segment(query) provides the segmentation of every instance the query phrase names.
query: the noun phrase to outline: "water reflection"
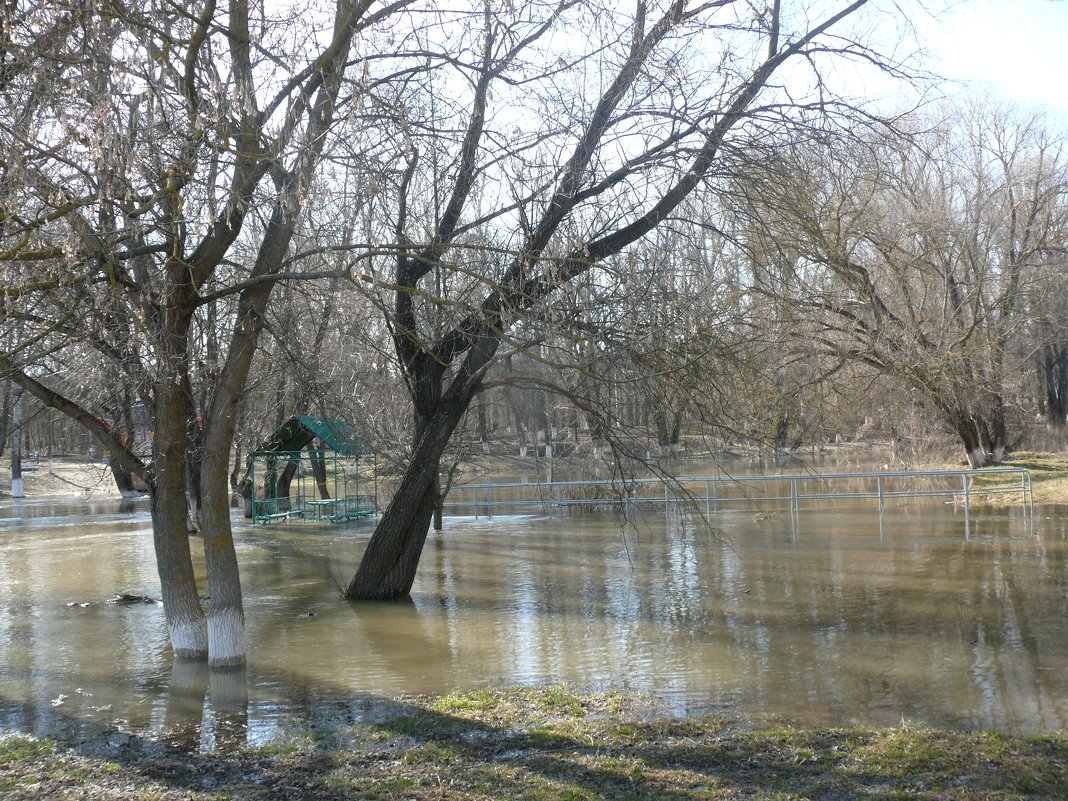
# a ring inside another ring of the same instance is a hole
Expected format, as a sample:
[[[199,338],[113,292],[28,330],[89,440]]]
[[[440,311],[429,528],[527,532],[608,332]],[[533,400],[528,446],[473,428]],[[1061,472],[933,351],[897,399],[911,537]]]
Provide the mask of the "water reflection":
[[[107,598],[134,588],[158,596],[148,519],[143,512],[121,515],[115,506],[50,505],[45,513],[0,528],[0,728],[38,733],[127,730],[190,747],[215,748],[282,738],[309,721],[320,724],[363,719],[389,696],[476,688],[490,684],[568,682],[584,687],[651,692],[680,711],[707,711],[826,724],[841,722],[894,724],[905,718],[952,727],[988,726],[1032,732],[1062,730],[1068,723],[1068,509],[1042,507],[1031,524],[1019,511],[972,507],[966,528],[962,510],[937,503],[890,508],[881,519],[870,507],[759,514],[736,509],[715,518],[728,540],[718,538],[680,511],[625,526],[613,517],[449,519],[444,534],[431,534],[411,601],[392,604],[348,604],[338,599],[338,587],[353,573],[372,523],[330,528],[299,524],[239,529],[239,549],[246,595],[250,656],[248,673],[212,673],[200,664],[171,661],[159,606],[109,604]]]
[[[174,659],[164,702],[158,706],[150,726],[140,728],[153,734],[168,745],[188,750],[227,750],[244,745],[249,741],[249,686],[245,670],[210,670],[205,663]]]

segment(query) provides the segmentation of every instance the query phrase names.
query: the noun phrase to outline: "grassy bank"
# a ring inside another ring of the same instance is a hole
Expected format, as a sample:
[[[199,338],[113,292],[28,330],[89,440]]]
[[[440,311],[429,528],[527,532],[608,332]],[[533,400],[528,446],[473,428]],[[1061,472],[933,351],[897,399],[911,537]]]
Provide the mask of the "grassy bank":
[[[299,745],[199,754],[130,739],[106,747],[92,742],[76,745],[15,737],[0,741],[0,797],[11,799],[235,800],[240,799],[523,799],[527,801],[580,801],[584,799],[1063,799],[1068,797],[1068,741],[1062,736],[1027,738],[988,732],[943,732],[920,727],[816,729],[776,727],[751,730],[717,718],[681,719],[651,716],[638,700],[616,695],[579,695],[561,687],[536,690],[486,691],[390,704],[388,713],[367,724],[345,728],[327,742],[310,736]]]
[[[1017,467],[1029,470],[1035,504],[1068,504],[1068,453],[1035,452],[1022,451],[1011,454],[1003,464],[991,467]],[[1018,506],[1024,503],[1023,497],[1017,492],[983,495],[983,487],[1019,488],[1019,481],[1016,477],[996,478],[987,476],[973,479],[971,487],[975,493],[972,502],[987,503],[993,506]],[[942,463],[923,466],[929,469],[961,469],[960,465]]]
[[[1029,470],[1031,474],[1035,503],[1050,504],[1068,504],[1068,454],[1062,453],[1034,452],[1019,452],[1011,455],[1005,466],[1020,467]]]

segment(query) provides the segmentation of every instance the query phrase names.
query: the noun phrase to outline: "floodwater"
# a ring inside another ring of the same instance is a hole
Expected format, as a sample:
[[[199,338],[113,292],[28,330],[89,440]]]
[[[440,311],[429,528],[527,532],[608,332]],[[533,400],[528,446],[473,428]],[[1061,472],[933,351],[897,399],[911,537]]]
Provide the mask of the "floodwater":
[[[444,534],[430,534],[410,603],[354,604],[339,600],[338,589],[353,573],[374,521],[340,527],[301,522],[252,528],[240,522],[237,533],[248,623],[249,667],[244,673],[219,673],[171,658],[159,605],[108,603],[120,591],[159,596],[147,509],[71,501],[0,506],[0,731],[96,736],[117,731],[163,739],[176,732],[199,747],[284,740],[300,730],[365,718],[391,697],[502,685],[568,683],[585,690],[618,689],[649,694],[672,711],[813,724],[899,724],[903,719],[951,728],[987,727],[1031,733],[1068,729],[1068,508],[1037,507],[1032,521],[1021,511],[972,508],[967,527],[961,510],[940,502],[893,506],[880,516],[874,505],[764,515],[738,510],[718,515],[719,538],[676,515],[650,514],[628,529],[612,515],[448,517]]]

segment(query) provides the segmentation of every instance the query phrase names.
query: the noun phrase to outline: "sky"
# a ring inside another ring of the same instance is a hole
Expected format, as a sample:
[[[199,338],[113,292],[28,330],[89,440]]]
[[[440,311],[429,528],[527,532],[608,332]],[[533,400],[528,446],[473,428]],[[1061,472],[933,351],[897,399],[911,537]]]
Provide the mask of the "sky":
[[[931,68],[950,77],[966,81],[977,87],[986,87],[992,95],[1015,101],[1031,107],[1042,108],[1068,122],[1068,0],[962,0],[950,4],[947,11],[940,13],[916,13],[914,20],[931,53]]]

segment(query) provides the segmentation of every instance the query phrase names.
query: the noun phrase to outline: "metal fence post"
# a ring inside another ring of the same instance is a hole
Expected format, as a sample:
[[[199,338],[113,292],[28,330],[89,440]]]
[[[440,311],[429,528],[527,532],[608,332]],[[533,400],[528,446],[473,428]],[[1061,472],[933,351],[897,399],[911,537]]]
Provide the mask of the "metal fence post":
[[[969,493],[970,487],[970,476],[966,471],[963,475],[964,501],[965,519],[965,538],[970,539],[970,497]]]

